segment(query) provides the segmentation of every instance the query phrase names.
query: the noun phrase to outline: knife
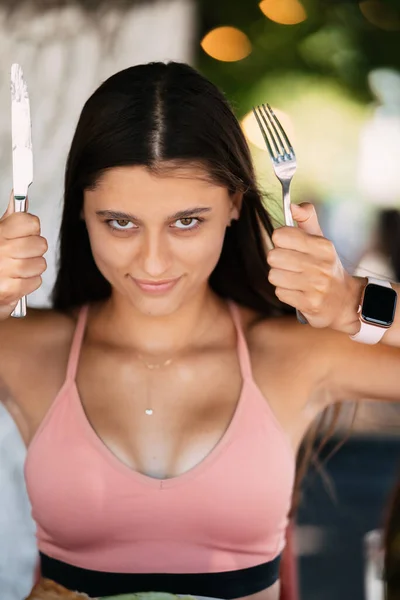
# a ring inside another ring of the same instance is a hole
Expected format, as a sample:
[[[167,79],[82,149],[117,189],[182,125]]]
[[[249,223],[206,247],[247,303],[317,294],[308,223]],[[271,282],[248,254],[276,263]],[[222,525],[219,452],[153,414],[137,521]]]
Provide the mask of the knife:
[[[12,64],[11,71],[11,110],[12,132],[12,152],[14,208],[14,212],[25,212],[28,190],[33,180],[33,160],[31,130],[30,105],[27,87],[23,76],[22,67],[18,64]],[[26,296],[23,296],[18,302],[11,316],[16,317],[26,317]]]

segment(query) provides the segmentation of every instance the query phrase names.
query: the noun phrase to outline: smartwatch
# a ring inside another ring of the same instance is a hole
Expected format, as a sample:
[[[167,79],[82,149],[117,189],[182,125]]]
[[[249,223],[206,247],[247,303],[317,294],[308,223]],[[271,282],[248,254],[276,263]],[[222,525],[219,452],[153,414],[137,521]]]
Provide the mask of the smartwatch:
[[[361,325],[359,332],[354,335],[350,336],[352,340],[366,344],[375,344],[379,342],[388,328],[393,324],[396,310],[397,296],[397,292],[391,287],[391,282],[368,277],[366,286],[364,289],[360,305],[358,309]]]

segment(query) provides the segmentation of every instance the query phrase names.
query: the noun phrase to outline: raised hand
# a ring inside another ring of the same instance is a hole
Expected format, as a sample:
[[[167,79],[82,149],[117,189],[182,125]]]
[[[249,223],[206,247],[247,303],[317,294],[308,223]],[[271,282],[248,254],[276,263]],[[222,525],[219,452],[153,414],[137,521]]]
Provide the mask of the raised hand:
[[[359,327],[357,315],[359,285],[345,270],[339,258],[333,243],[323,236],[314,206],[308,203],[298,205],[292,204],[292,214],[299,227],[282,227],[275,230],[272,237],[274,248],[268,252],[267,260],[270,266],[269,280],[276,288],[276,295],[282,301],[296,308],[302,312],[311,326],[319,328],[329,327],[350,333],[355,333]]]
[[[41,231],[40,222],[37,216],[27,213],[13,213],[13,196],[11,195],[7,210],[0,219],[0,320],[7,318],[11,314],[20,298],[31,293],[40,287],[42,280],[41,276],[47,267],[44,255],[48,248],[47,240],[40,235]]]

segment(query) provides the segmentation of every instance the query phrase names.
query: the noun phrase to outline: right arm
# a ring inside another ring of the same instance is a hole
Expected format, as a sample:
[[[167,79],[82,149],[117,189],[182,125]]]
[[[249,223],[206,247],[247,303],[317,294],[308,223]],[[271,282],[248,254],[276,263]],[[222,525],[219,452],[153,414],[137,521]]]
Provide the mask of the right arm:
[[[20,298],[31,293],[40,287],[42,281],[41,276],[47,267],[44,255],[48,247],[46,239],[40,235],[40,222],[37,216],[26,213],[13,213],[13,196],[11,196],[6,212],[0,219],[0,380],[2,389],[9,389],[14,373],[16,360],[20,355],[18,349],[26,346],[29,330],[21,320],[10,317]]]

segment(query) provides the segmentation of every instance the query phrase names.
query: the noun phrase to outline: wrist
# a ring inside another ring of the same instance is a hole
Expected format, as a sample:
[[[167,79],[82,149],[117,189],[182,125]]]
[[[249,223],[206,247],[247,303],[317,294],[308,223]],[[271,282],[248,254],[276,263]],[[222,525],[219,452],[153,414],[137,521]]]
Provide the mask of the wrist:
[[[335,329],[349,335],[354,335],[359,332],[361,325],[360,321],[359,308],[364,289],[367,283],[367,279],[362,277],[355,277],[348,275],[340,313],[333,327]]]

